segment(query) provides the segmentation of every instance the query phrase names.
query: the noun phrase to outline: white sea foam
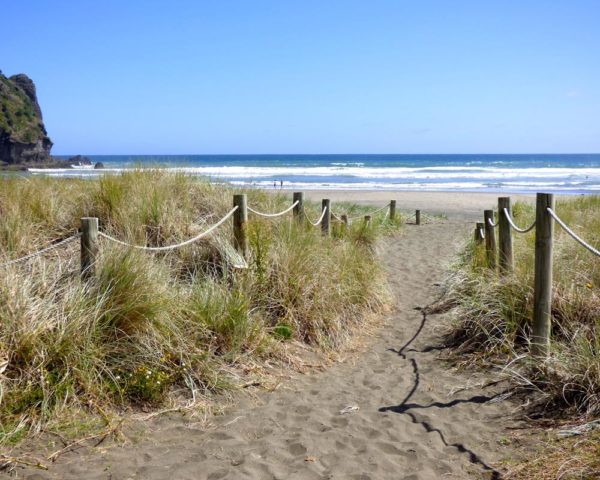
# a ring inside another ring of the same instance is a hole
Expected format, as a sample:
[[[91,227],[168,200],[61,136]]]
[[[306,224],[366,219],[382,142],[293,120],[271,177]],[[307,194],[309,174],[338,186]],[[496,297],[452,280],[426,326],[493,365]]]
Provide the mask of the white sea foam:
[[[420,168],[398,167],[323,167],[268,167],[246,166],[204,166],[202,167],[179,167],[169,168],[170,171],[209,176],[215,176],[225,178],[252,178],[286,176],[313,176],[334,177],[345,176],[363,178],[380,178],[421,179],[426,178],[439,179],[460,177],[472,179],[501,178],[521,178],[525,177],[544,178],[571,178],[600,177],[600,168],[524,168],[514,169],[486,167],[482,168],[470,167],[428,167]],[[28,169],[33,173],[92,173],[89,169]],[[108,168],[92,171],[98,174],[105,172],[121,172],[126,168]]]
[[[310,188],[320,189],[327,188],[347,189],[460,190],[495,190],[532,191],[542,189],[568,192],[600,190],[600,168],[521,168],[462,166],[414,167],[363,167],[360,162],[339,162],[328,166],[299,167],[295,166],[216,166],[171,167],[167,170],[194,175],[201,175],[239,185],[253,185],[267,187],[272,187],[274,181],[284,180],[285,187]],[[108,168],[100,170],[74,168],[72,169],[30,169],[31,174],[68,177],[85,177],[124,172],[131,168]]]

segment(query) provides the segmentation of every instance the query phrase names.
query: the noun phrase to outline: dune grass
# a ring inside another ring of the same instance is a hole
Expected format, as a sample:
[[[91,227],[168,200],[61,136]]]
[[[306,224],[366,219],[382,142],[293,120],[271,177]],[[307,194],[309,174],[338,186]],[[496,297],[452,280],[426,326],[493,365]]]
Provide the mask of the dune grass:
[[[251,216],[247,227],[251,252],[246,269],[235,268],[236,256],[231,245],[231,222],[226,222],[215,234],[175,251],[153,253],[136,250],[102,241],[95,279],[84,283],[79,276],[79,248],[77,240],[38,258],[0,269],[0,358],[7,366],[0,376],[0,444],[15,442],[30,433],[86,422],[95,429],[109,417],[129,410],[183,404],[232,389],[246,381],[247,366],[271,359],[288,360],[287,349],[297,342],[331,353],[343,347],[370,315],[385,310],[389,295],[373,248],[377,235],[398,229],[400,222],[391,222],[379,214],[369,229],[360,222],[346,229],[334,223],[332,238],[323,238],[319,229],[292,221],[291,215],[272,221]],[[97,180],[37,178],[0,178],[0,263],[29,253],[76,233],[82,216],[97,216],[102,231],[129,242],[149,246],[169,245],[190,238],[223,217],[231,208],[233,190],[195,178],[152,169],[105,176]],[[280,211],[292,202],[288,197],[250,190],[249,204],[262,211]],[[307,214],[317,219],[320,205],[307,204]]]
[[[485,267],[484,246],[469,245],[461,259],[453,286],[453,300],[457,305],[454,326],[447,339],[457,347],[456,358],[467,363],[486,363],[502,369],[510,376],[516,386],[526,392],[529,414],[582,423],[597,418],[600,414],[600,259],[584,249],[555,224],[554,269],[552,304],[552,337],[549,357],[546,362],[533,361],[528,354],[532,328],[534,271],[535,231],[527,234],[514,234],[515,274],[502,278]],[[555,210],[567,224],[593,245],[600,245],[600,196],[583,196],[557,202]],[[513,214],[519,226],[530,225],[535,218],[535,206],[530,204],[516,203]],[[560,463],[559,458],[553,458],[552,462],[530,464],[549,469],[542,475],[541,471],[524,469],[517,478],[555,478],[552,468]],[[583,461],[580,457],[582,467],[571,478],[592,478],[588,472],[598,473],[599,463]],[[566,452],[569,448],[555,448],[553,452]]]

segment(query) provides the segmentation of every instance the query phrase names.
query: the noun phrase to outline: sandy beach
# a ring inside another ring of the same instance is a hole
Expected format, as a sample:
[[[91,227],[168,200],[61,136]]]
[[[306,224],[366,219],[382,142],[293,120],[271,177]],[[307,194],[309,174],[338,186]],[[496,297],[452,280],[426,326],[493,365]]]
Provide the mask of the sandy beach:
[[[366,192],[326,192],[333,201],[349,200],[377,204],[394,197],[406,209],[418,208],[435,213],[445,213],[449,216],[421,226],[407,225],[400,234],[387,238],[379,247],[394,298],[394,309],[372,335],[361,340],[362,347],[348,352],[334,365],[305,374],[296,374],[271,393],[252,388],[238,398],[237,404],[222,415],[201,422],[177,414],[160,416],[146,423],[144,435],[128,436],[122,444],[106,442],[96,448],[85,448],[65,453],[46,471],[28,469],[16,471],[20,477],[35,479],[232,479],[352,479],[373,480],[377,479],[500,478],[499,461],[510,455],[502,441],[513,424],[510,403],[501,400],[502,384],[489,388],[483,387],[493,378],[481,373],[458,372],[440,360],[440,330],[449,320],[448,314],[435,314],[430,308],[443,296],[449,263],[460,250],[472,230],[467,220],[476,219],[483,208],[493,206],[496,195]],[[325,192],[309,192],[310,198],[319,198]]]
[[[393,199],[397,200],[397,209],[411,211],[418,209],[434,215],[445,214],[450,219],[479,221],[482,217],[484,209],[497,209],[497,198],[501,196],[510,196],[513,202],[520,201],[535,202],[535,194],[517,194],[450,192],[398,191],[348,190],[310,190],[305,192],[308,198],[315,201],[325,198],[330,198],[334,202],[344,201],[365,204],[381,206]]]

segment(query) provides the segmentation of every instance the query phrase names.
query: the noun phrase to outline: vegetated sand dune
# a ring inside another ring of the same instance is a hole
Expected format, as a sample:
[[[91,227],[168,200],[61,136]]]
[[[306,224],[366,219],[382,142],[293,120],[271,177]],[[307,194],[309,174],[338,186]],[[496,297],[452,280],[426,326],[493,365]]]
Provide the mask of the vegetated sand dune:
[[[322,371],[297,376],[274,392],[245,397],[225,415],[211,418],[207,424],[192,423],[178,415],[158,417],[149,422],[144,435],[126,441],[124,445],[103,445],[96,449],[82,449],[64,454],[46,471],[29,469],[16,471],[21,478],[88,479],[302,479],[389,479],[500,478],[494,465],[509,454],[502,445],[511,421],[510,404],[502,399],[500,386],[481,388],[490,378],[481,374],[457,372],[440,360],[438,326],[448,319],[429,312],[428,305],[433,305],[443,294],[443,282],[448,272],[448,264],[473,229],[464,217],[458,220],[440,221],[420,226],[407,225],[401,234],[387,239],[381,247],[381,256],[387,267],[396,307],[376,333],[358,351],[350,352],[345,359]]]

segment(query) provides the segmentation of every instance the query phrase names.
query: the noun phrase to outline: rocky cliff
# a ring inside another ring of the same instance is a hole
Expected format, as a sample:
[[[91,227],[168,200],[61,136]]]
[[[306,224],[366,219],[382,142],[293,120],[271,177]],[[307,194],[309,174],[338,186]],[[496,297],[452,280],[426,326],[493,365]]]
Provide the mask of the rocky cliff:
[[[50,152],[53,143],[48,136],[43,123],[42,114],[37,99],[35,85],[29,77],[23,74],[6,77],[0,71],[0,165],[32,164],[43,163],[51,161]]]

